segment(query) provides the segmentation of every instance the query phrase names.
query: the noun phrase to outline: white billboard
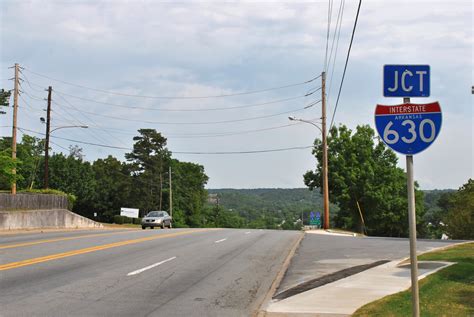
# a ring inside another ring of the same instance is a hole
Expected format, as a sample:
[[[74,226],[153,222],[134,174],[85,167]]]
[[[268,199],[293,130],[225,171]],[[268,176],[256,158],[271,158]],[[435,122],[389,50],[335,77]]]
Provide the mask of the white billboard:
[[[132,218],[138,218],[139,216],[139,209],[127,208],[121,208],[120,215],[122,216],[126,216]]]

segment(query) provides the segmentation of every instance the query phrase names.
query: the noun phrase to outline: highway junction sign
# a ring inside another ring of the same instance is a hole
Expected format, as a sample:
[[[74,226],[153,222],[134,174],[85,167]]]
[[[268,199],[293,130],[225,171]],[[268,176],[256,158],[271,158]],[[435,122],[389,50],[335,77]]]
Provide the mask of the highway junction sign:
[[[383,95],[386,97],[430,97],[430,65],[384,65],[383,72],[384,81],[383,86]]]
[[[376,128],[384,143],[397,152],[406,155],[414,155],[428,148],[435,140],[439,134],[441,128],[442,118],[442,114],[440,106],[438,102],[424,104],[416,104],[408,103],[397,105],[377,105],[375,112],[375,122]]]

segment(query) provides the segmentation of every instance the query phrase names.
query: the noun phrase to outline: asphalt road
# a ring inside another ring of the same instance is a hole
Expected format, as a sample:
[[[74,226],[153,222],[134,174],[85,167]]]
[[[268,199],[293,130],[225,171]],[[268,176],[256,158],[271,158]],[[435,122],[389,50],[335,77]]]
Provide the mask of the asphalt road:
[[[288,231],[209,229],[157,229],[153,230],[101,230],[0,235],[0,316],[250,316],[264,298],[288,253],[301,233]]]

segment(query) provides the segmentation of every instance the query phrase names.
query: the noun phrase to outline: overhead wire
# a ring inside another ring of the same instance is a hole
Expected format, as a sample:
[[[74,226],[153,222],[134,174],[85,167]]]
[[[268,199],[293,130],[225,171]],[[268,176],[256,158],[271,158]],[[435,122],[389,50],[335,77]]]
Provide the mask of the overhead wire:
[[[175,139],[179,138],[186,139],[191,138],[189,139],[198,138],[207,138],[224,137],[231,136],[248,134],[273,130],[289,127],[301,124],[300,122],[295,123],[277,126],[265,128],[249,130],[240,131],[232,132],[211,133],[181,134],[167,134],[164,136],[168,139]],[[136,135],[136,133],[120,131],[114,132],[118,134],[131,135]],[[94,128],[93,126],[88,128]]]
[[[109,130],[109,131],[118,130],[118,134],[125,134],[132,135],[136,133],[123,132],[123,129],[109,128],[101,126],[94,121],[93,124],[87,124],[81,120],[79,120],[70,112],[66,109],[71,109],[80,112],[84,111],[79,109],[76,107],[71,107],[60,104],[53,99],[53,103],[61,107],[54,107],[53,112],[54,112],[65,120],[72,124],[88,125],[89,129],[97,129],[102,131]],[[253,133],[283,128],[291,126],[296,124],[286,124],[288,125],[283,125],[251,130],[218,132],[199,133],[187,134],[167,134],[166,136],[170,138],[207,138],[231,136]],[[76,121],[72,121],[67,119],[57,112],[57,109],[62,109],[68,113],[68,115]],[[45,99],[32,95],[27,92],[25,92],[27,96],[36,100],[44,101]],[[322,101],[321,100],[317,100],[306,105],[303,109],[306,109]],[[308,96],[321,89],[320,87],[314,89],[306,94]],[[64,101],[71,105],[61,94],[54,90],[55,94],[60,96]],[[143,120],[136,120],[142,124]],[[96,115],[96,113],[89,112],[92,115]],[[97,140],[100,142],[104,142],[104,140]],[[288,112],[295,112],[293,110]]]
[[[327,71],[329,71],[333,54],[334,47],[336,35],[338,32],[338,28],[342,23],[342,15],[344,7],[345,1],[346,0],[341,0],[340,3],[338,11],[337,18],[333,34],[332,39],[331,45],[331,49],[329,54],[328,65]],[[339,37],[338,40],[339,42]]]
[[[345,76],[350,55],[350,53],[354,37],[360,10],[362,0],[359,0],[359,3],[356,15],[352,32],[351,39],[347,54],[343,73],[340,84],[337,98],[334,111],[332,117],[331,121],[330,128],[331,129],[334,123],[334,120],[338,106],[339,101]]]
[[[326,73],[327,69],[328,65],[327,66],[328,48],[329,40],[330,30],[332,15],[332,8],[333,0],[328,0],[328,18],[327,27],[326,46],[325,53],[324,66],[324,70]]]
[[[189,109],[177,108],[161,108],[151,107],[135,106],[102,101],[98,100],[75,95],[65,92],[60,90],[54,89],[55,93],[61,94],[61,95],[84,101],[88,101],[94,103],[129,109],[138,109],[155,111],[170,112],[189,112],[212,111],[218,111],[238,109],[257,107],[273,104],[281,103],[309,96],[316,91],[322,87],[317,88],[313,88],[308,92],[303,95],[294,96],[286,98],[257,103],[251,104],[233,106],[221,107],[193,108]],[[36,91],[40,91],[39,89],[35,89],[31,86],[43,87],[43,86],[33,82],[27,80],[28,85]]]
[[[137,119],[126,118],[109,115],[103,114],[82,110],[78,110],[77,108],[73,108],[73,109],[82,113],[88,114],[96,116],[118,120],[125,121],[146,123],[150,124],[171,125],[204,125],[219,124],[240,122],[249,121],[274,117],[294,112],[298,112],[303,111],[308,108],[320,102],[320,101],[310,103],[302,108],[295,109],[288,111],[271,114],[247,118],[226,120],[217,121],[195,122],[174,122],[160,121],[156,121]],[[66,108],[71,108],[69,107],[55,102],[55,104],[61,107]]]
[[[169,108],[157,108],[153,107],[133,106],[101,101],[82,97],[59,91],[55,89],[55,92],[64,96],[65,96],[80,100],[100,104],[116,107],[130,109],[137,109],[154,111],[169,112],[194,112],[217,111],[232,110],[264,106],[274,104],[281,103],[306,97],[307,94],[281,99],[258,103],[245,105],[231,106],[227,107],[207,108],[199,108],[185,109],[181,108],[177,109]]]
[[[83,117],[92,122],[92,123],[97,125],[97,124],[94,119],[91,118],[84,113],[87,113],[83,110],[80,110],[71,103],[65,98],[59,94],[56,94],[74,110],[80,113]],[[120,139],[105,130],[103,130],[103,131],[118,142],[123,144],[123,140]],[[91,133],[97,141],[98,139],[99,141],[100,142],[105,142],[99,140],[95,134]],[[105,140],[106,143],[109,140],[104,139],[101,137],[102,140]],[[81,125],[86,125],[88,124],[81,123]],[[54,100],[53,99],[53,103],[58,104],[54,102]]]
[[[237,93],[233,93],[216,95],[198,96],[158,96],[144,95],[130,94],[106,90],[100,89],[95,88],[77,84],[53,78],[52,77],[35,72],[25,67],[25,70],[37,76],[45,78],[65,84],[102,93],[127,97],[131,97],[153,99],[196,99],[219,98],[237,96],[248,95],[277,90],[298,86],[304,85],[314,81],[322,75],[319,75],[313,78],[301,82],[295,83],[274,87],[257,90],[243,92]]]
[[[341,16],[339,20],[339,26],[337,32],[337,38],[336,45],[333,62],[330,79],[328,93],[328,103],[329,105],[331,95],[333,78],[334,78],[335,64],[337,58],[338,46],[339,45],[341,29],[342,25],[342,21],[344,13],[345,5],[345,0],[341,0],[342,4],[342,7]],[[337,29],[337,24],[336,27]]]
[[[212,155],[249,154],[264,153],[285,151],[306,149],[314,147],[311,144],[310,146],[306,146],[292,147],[272,149],[259,150],[237,151],[214,151],[210,152],[198,151],[174,151],[170,150],[171,153],[178,154],[184,154],[207,155]],[[100,144],[71,139],[62,137],[54,136],[50,136],[53,138],[65,140],[76,143],[95,146],[107,148],[126,150],[131,150],[132,152],[133,148],[125,147],[121,147],[103,144]],[[45,134],[40,132],[24,128],[17,128],[21,130],[42,135]]]

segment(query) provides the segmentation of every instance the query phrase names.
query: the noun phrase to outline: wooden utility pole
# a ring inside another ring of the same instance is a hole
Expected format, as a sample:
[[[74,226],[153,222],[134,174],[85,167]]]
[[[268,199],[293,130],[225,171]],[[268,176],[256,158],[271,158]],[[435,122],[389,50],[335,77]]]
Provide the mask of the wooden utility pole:
[[[161,167],[160,168],[160,190],[159,207],[160,212],[162,209],[162,197],[163,181],[163,177]]]
[[[45,151],[44,173],[44,189],[47,189],[49,186],[49,145],[50,133],[51,111],[51,100],[52,88],[50,85],[48,88],[48,98],[47,111],[46,130]]]
[[[18,107],[19,85],[19,64],[15,62],[14,71],[15,75],[14,84],[14,102],[12,132],[12,157],[14,164],[16,163],[17,145],[17,113]],[[14,165],[12,172],[14,179],[11,188],[11,193],[16,196],[16,165]]]
[[[169,208],[171,219],[172,217],[173,208],[172,201],[172,170],[170,165],[169,167]]]
[[[327,133],[326,124],[326,92],[325,94],[326,86],[326,73],[322,71],[322,90],[321,88],[322,94],[322,148],[323,160],[322,165],[323,191],[324,213],[324,222],[323,229],[329,229],[329,202],[328,179],[328,163],[327,142],[327,138],[326,131]]]

